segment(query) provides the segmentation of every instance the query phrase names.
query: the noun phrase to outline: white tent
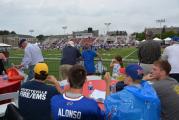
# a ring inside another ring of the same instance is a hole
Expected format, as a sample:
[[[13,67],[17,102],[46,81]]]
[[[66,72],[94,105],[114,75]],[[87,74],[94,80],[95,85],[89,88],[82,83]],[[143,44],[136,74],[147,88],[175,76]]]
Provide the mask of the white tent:
[[[143,42],[147,40],[145,40],[145,39],[141,41]]]
[[[165,41],[169,41],[173,40],[169,37],[168,37],[163,40]]]
[[[162,41],[162,40],[156,37],[152,40],[158,41]]]
[[[169,37],[168,37],[164,39],[165,43],[166,44],[170,44],[170,43],[172,39]]]
[[[12,46],[4,43],[0,43],[0,47],[10,47]]]

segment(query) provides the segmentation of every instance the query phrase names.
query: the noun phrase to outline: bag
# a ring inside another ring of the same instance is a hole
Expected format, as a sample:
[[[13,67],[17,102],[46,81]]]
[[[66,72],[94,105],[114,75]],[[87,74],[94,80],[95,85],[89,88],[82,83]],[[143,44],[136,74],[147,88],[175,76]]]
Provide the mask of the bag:
[[[100,61],[99,60],[95,66],[96,70],[97,75],[98,74],[104,75],[107,70],[105,66],[103,64],[101,60]]]

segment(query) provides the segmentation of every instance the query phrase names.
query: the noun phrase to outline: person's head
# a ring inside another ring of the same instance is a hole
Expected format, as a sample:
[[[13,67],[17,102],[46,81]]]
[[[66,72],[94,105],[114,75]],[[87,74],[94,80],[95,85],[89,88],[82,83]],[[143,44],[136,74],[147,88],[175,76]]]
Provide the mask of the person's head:
[[[142,67],[137,64],[131,64],[127,66],[125,70],[126,77],[124,81],[125,84],[129,85],[133,83],[138,83],[142,80],[143,76],[143,71]]]
[[[160,80],[168,76],[170,72],[171,68],[171,66],[167,60],[158,60],[154,62],[152,68],[151,73],[154,78],[158,80]]]
[[[74,47],[74,42],[70,40],[71,41],[68,41],[67,45],[70,46]]]
[[[149,40],[153,38],[153,32],[149,30],[144,32],[146,33],[145,34],[146,40]]]
[[[60,70],[61,74],[61,78],[62,80],[66,80],[68,77],[68,73],[70,69],[72,66],[73,65],[65,65],[61,67]]]
[[[87,42],[84,46],[85,51],[86,50],[90,48],[90,44],[88,43]]]
[[[35,76],[34,74],[35,79],[43,81],[46,80],[46,79],[48,75],[48,65],[45,63],[37,63],[34,68],[34,72]]]
[[[120,64],[121,66],[122,67],[123,67],[123,63],[122,58],[120,55],[119,55],[115,56],[115,58],[116,62]]]
[[[24,49],[27,45],[27,43],[26,39],[22,39],[18,42],[20,43],[18,44],[20,48]]]
[[[82,88],[84,83],[85,83],[86,79],[86,72],[83,66],[79,65],[75,65],[69,70],[68,77],[68,81],[70,85],[71,88],[80,89]]]

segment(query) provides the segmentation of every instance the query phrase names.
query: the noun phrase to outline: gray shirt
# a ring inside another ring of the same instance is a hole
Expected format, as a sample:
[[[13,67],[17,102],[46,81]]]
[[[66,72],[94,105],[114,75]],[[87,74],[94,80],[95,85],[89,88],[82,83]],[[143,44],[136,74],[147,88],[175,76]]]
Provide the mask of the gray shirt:
[[[140,63],[148,64],[152,64],[152,63],[160,58],[161,54],[161,52],[160,43],[153,40],[145,40],[147,41],[143,42],[139,45],[138,54],[138,58]]]
[[[161,114],[162,120],[179,120],[179,84],[175,79],[168,77],[167,78],[163,80],[155,81],[153,85],[160,99],[161,103]]]

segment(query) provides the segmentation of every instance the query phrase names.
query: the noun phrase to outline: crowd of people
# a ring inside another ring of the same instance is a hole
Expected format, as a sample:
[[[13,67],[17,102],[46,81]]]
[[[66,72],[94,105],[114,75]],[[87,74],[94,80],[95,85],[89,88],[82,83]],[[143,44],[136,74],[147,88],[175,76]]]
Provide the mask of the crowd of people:
[[[82,94],[84,84],[87,80],[87,75],[91,75],[95,74],[94,57],[101,57],[97,52],[91,49],[90,44],[85,43],[82,53],[75,46],[74,41],[69,41],[66,46],[62,50],[62,55],[61,64],[59,68],[59,72],[62,78],[58,78],[62,81],[58,81],[53,75],[49,75],[48,65],[44,61],[41,51],[39,47],[29,43],[24,39],[19,42],[19,47],[24,48],[24,57],[21,64],[15,67],[19,68],[22,67],[26,67],[30,70],[28,81],[22,84],[19,93],[19,98],[18,100],[20,113],[25,120],[60,120],[58,119],[67,120],[103,120],[107,119],[112,120],[179,120],[179,85],[178,81],[179,69],[177,62],[179,59],[177,49],[179,45],[179,41],[175,41],[173,45],[165,48],[163,54],[161,52],[161,45],[152,40],[153,34],[151,31],[146,31],[146,42],[139,44],[138,53],[139,64],[131,64],[127,65],[122,73],[118,72],[120,68],[124,68],[122,57],[118,55],[111,62],[110,66],[113,70],[112,77],[108,71],[104,76],[104,80],[106,84],[106,97],[104,101],[104,110],[100,109],[97,102],[94,99],[86,97]],[[111,88],[111,79],[117,78],[120,74],[124,74],[124,80],[116,82],[116,91],[112,93],[110,92]],[[70,87],[64,91],[63,82],[66,82]],[[84,60],[83,66],[78,64],[80,60]],[[47,84],[47,80],[51,85]],[[1,55],[0,58],[4,58]]]

